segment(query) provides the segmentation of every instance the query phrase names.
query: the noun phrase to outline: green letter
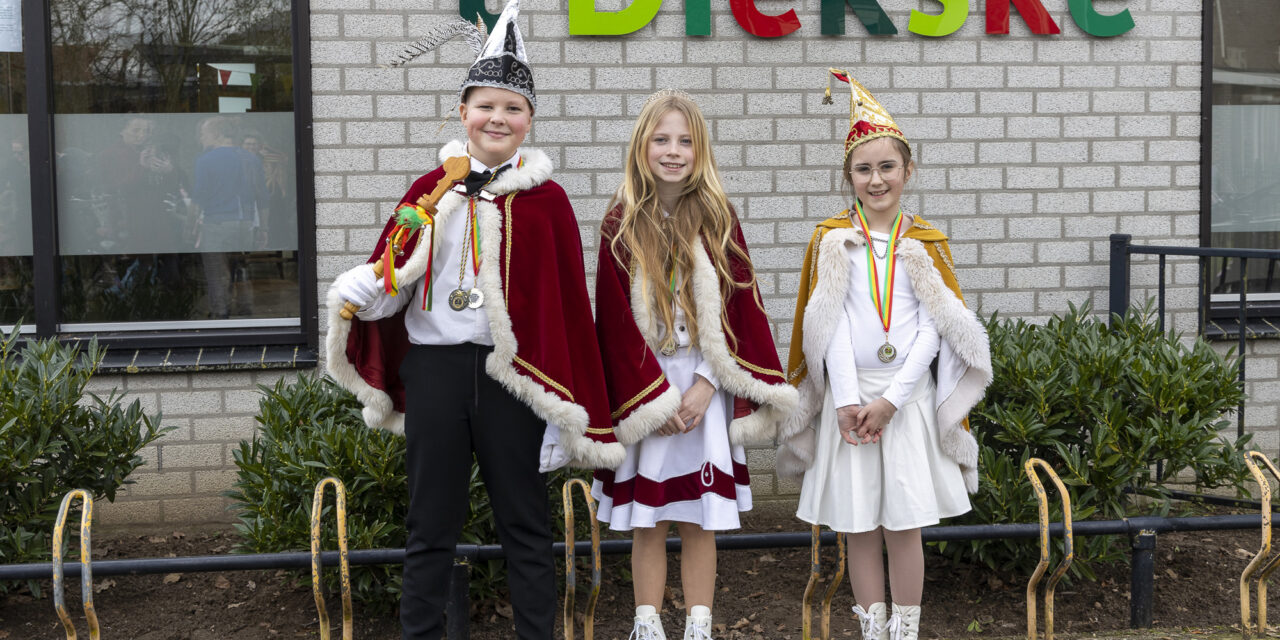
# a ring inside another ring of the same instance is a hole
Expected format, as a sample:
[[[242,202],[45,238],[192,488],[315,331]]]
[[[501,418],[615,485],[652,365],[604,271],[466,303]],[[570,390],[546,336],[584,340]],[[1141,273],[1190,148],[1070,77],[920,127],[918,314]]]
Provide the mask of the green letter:
[[[844,9],[846,2],[871,35],[890,35],[898,33],[896,29],[885,12],[876,0],[821,0],[821,34],[826,35],[845,35],[844,14]]]
[[[1114,15],[1104,16],[1098,13],[1094,7],[1091,0],[1069,0],[1069,8],[1074,21],[1088,34],[1100,37],[1108,37],[1120,35],[1129,31],[1134,28],[1135,24],[1130,12],[1126,9]]]
[[[483,0],[460,0],[459,7],[459,13],[461,17],[469,22],[475,22],[477,15],[486,23],[488,29],[492,29],[498,17],[497,15],[491,14],[487,11]]]
[[[969,12],[969,0],[936,0],[943,5],[943,12],[938,15],[927,14],[913,9],[910,15],[908,30],[919,35],[935,37],[948,35],[958,30],[964,23]]]
[[[595,10],[594,0],[569,0],[569,35],[623,35],[639,30],[651,22],[660,8],[662,0],[633,0],[629,6],[616,12],[599,12]]]
[[[685,0],[686,35],[695,36],[711,36],[710,0]]]

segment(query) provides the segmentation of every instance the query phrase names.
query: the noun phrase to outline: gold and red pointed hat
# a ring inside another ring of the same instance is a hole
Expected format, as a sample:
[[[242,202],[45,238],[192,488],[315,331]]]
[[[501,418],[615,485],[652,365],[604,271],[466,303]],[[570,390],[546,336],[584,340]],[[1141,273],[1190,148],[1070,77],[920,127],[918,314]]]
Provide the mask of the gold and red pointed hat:
[[[909,145],[909,142],[887,111],[875,98],[871,93],[845,70],[829,68],[830,76],[850,85],[850,128],[844,146],[844,157],[847,158],[854,148],[871,140],[887,137],[895,138]],[[829,76],[823,104],[832,104],[830,80]]]

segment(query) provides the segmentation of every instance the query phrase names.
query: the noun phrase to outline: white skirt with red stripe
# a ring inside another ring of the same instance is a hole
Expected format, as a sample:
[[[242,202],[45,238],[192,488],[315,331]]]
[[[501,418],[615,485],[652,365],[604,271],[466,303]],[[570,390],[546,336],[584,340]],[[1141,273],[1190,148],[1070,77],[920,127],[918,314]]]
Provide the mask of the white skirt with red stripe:
[[[592,494],[599,501],[598,518],[617,531],[654,527],[662,521],[695,523],[708,531],[740,528],[739,512],[751,510],[752,501],[744,448],[730,444],[728,430],[732,409],[732,395],[717,390],[701,424],[690,432],[669,436],[653,434],[628,447],[624,461],[615,471],[602,470],[596,471]],[[655,354],[669,382],[682,392],[692,386],[702,355],[699,349],[682,347],[671,357]]]

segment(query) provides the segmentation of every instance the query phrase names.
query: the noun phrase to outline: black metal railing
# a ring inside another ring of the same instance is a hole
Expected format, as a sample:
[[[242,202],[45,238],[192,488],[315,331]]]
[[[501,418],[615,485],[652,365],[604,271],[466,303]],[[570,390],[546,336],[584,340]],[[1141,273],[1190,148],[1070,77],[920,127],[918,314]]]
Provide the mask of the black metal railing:
[[[1199,286],[1200,298],[1198,311],[1197,334],[1203,336],[1209,323],[1209,266],[1212,259],[1224,259],[1223,272],[1227,271],[1229,260],[1237,260],[1240,276],[1240,285],[1238,289],[1237,329],[1239,365],[1238,379],[1243,391],[1246,378],[1246,339],[1248,335],[1248,287],[1247,266],[1249,260],[1265,260],[1272,263],[1280,262],[1280,250],[1134,245],[1130,234],[1111,234],[1110,239],[1110,270],[1109,309],[1112,314],[1123,316],[1128,312],[1131,286],[1130,271],[1130,255],[1158,255],[1157,294],[1157,319],[1161,332],[1165,327],[1166,303],[1166,276],[1168,256],[1195,257],[1199,260]],[[1237,409],[1237,436],[1243,436],[1245,421],[1245,401],[1243,397]]]
[[[1139,517],[1102,521],[1078,521],[1073,524],[1074,536],[1127,536],[1130,540],[1131,561],[1130,602],[1130,628],[1148,628],[1152,626],[1155,539],[1159,533],[1197,531],[1259,529],[1263,521],[1261,514],[1242,514],[1192,517]],[[215,572],[288,568],[303,570],[311,566],[311,553],[300,551],[259,554],[164,558],[147,558],[93,561],[92,571],[95,576],[154,574],[180,572]],[[463,544],[456,547],[450,602],[447,608],[450,636],[464,640],[469,636],[468,621],[470,605],[467,594],[470,566],[477,562],[505,558],[504,549],[498,544],[478,545]],[[928,527],[921,530],[924,542],[993,539],[1036,539],[1040,534],[1038,523],[1015,524],[956,525]],[[810,532],[784,532],[750,534],[716,534],[716,545],[719,550],[755,550],[775,548],[802,548],[810,546]],[[350,565],[394,565],[403,563],[404,549],[371,549],[349,551]],[[48,579],[53,575],[51,562],[25,564],[0,565],[0,580]],[[606,555],[630,553],[632,541],[628,538],[601,541],[601,552]],[[338,566],[339,553],[334,550],[319,553],[323,567]],[[836,532],[824,531],[820,538],[824,547],[836,545]],[[1048,525],[1050,536],[1062,538],[1065,529],[1060,521]],[[79,576],[82,569],[80,563],[65,563],[65,574]],[[584,541],[574,544],[578,554],[590,554],[591,542]],[[666,545],[669,552],[680,551],[680,538],[669,538]],[[551,552],[556,555],[563,555],[564,543],[556,543]]]

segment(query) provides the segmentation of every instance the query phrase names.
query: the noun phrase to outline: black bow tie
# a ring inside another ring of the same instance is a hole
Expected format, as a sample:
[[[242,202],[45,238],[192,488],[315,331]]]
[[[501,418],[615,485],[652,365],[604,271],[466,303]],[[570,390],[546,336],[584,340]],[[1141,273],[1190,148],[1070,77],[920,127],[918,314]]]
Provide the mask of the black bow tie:
[[[468,176],[463,182],[468,196],[475,196],[485,187],[495,179],[504,171],[512,165],[508,164],[502,166],[495,173],[488,170],[481,172],[471,171]]]

